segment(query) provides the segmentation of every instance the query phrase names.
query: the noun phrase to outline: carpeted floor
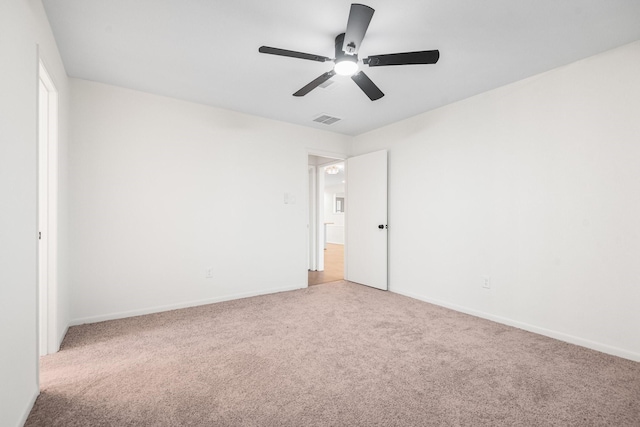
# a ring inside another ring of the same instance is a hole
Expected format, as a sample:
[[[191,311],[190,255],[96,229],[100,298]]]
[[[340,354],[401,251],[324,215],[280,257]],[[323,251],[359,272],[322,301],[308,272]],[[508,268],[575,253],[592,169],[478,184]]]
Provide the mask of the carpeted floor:
[[[300,290],[70,328],[60,352],[42,358],[41,383],[43,389],[28,419],[26,426],[439,426],[640,426],[640,363],[625,360],[421,302],[399,295],[345,282]]]

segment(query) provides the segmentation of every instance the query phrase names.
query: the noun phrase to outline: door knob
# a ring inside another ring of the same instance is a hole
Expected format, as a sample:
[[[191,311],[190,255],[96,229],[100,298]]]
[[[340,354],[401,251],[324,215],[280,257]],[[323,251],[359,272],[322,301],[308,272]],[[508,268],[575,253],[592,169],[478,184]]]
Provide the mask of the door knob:
[[[381,224],[379,225],[378,226],[379,229],[383,229],[386,227],[382,224]]]

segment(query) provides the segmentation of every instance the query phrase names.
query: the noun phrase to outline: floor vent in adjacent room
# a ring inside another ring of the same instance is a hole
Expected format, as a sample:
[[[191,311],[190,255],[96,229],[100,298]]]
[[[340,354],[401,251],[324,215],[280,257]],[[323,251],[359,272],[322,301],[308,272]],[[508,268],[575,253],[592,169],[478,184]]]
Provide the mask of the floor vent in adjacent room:
[[[312,120],[315,122],[321,123],[326,125],[330,125],[336,123],[336,122],[341,120],[340,118],[334,117],[326,114],[322,114]]]

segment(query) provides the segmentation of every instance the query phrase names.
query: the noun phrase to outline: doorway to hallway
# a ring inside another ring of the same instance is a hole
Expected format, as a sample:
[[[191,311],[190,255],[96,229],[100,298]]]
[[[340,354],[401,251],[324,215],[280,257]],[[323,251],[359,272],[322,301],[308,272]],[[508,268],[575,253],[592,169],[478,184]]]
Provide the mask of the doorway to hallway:
[[[340,159],[309,155],[309,252],[308,285],[315,285],[344,279],[345,263],[344,259],[345,229],[345,187],[346,183],[344,165],[344,161]]]
[[[344,250],[343,263],[343,275],[336,280],[342,279],[383,290],[388,290],[388,225],[387,220],[388,154],[385,149],[341,160],[309,156],[309,190],[308,271],[325,271],[324,260],[325,246],[332,243],[341,244]],[[335,176],[344,187],[328,189],[326,182],[329,176]],[[341,228],[340,241],[335,241],[337,227]],[[310,275],[312,281],[308,284],[316,284],[320,279]],[[322,281],[326,280],[323,274]]]
[[[324,252],[325,258],[325,267],[323,271],[309,271],[308,276],[308,284],[309,286],[342,280],[344,279],[344,245],[340,244],[327,243],[327,248]]]

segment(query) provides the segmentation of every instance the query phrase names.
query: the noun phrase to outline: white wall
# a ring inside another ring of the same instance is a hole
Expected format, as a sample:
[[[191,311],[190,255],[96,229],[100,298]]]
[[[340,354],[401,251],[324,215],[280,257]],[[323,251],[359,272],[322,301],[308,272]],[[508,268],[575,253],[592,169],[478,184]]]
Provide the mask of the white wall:
[[[307,286],[307,179],[308,149],[312,148],[345,156],[349,137],[92,82],[71,79],[72,111],[70,162],[71,201],[70,215],[73,226],[70,231],[73,324]],[[285,204],[285,192],[296,198],[295,204]],[[212,268],[213,278],[205,279],[205,270]]]
[[[354,138],[352,155],[389,148],[389,173],[390,290],[636,360],[640,360],[640,119],[640,41]],[[491,276],[491,290],[482,289],[483,276]]]
[[[0,426],[17,426],[23,423],[38,393],[37,314],[37,225],[36,215],[37,187],[37,71],[38,65],[37,46],[40,45],[40,54],[57,86],[60,97],[60,124],[59,135],[61,171],[60,180],[61,192],[58,216],[62,226],[58,233],[63,234],[66,217],[66,176],[64,172],[66,145],[68,92],[66,75],[40,1],[30,0],[3,0],[0,4],[0,196],[2,203],[0,215]],[[66,268],[61,264],[58,279],[60,290],[58,327],[62,334],[68,325]],[[64,239],[59,249],[59,259],[62,264],[67,260]]]

